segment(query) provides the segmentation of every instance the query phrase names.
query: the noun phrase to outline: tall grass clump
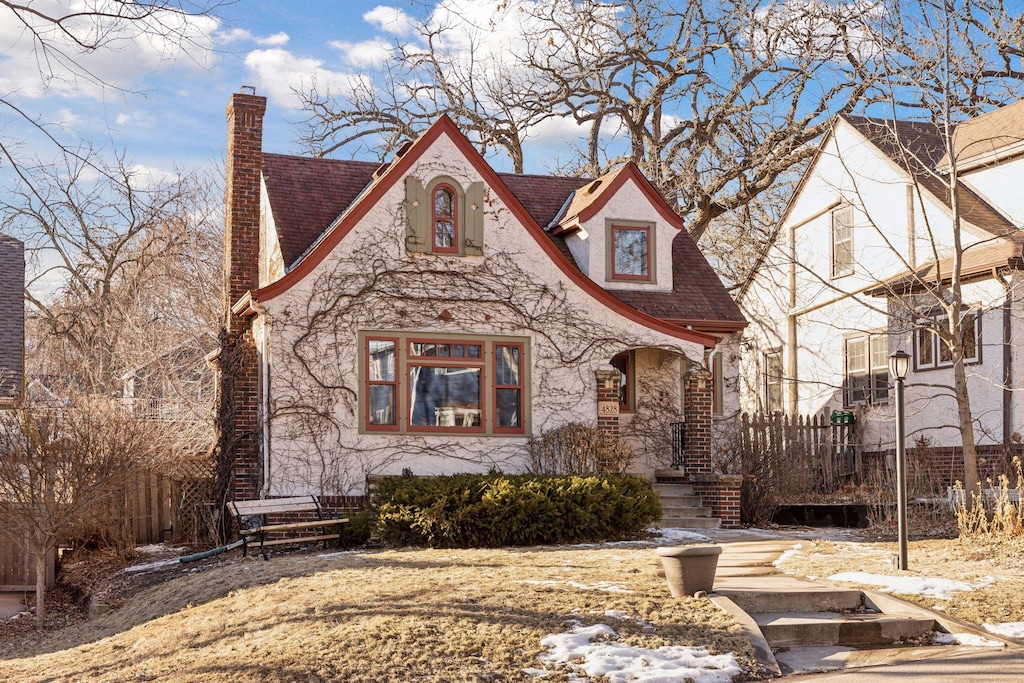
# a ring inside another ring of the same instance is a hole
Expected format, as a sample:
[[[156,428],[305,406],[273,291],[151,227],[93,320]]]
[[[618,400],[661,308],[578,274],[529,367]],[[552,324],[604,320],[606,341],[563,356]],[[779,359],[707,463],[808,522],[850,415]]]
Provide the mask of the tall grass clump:
[[[957,481],[953,488],[953,502],[959,534],[962,539],[986,538],[991,539],[1020,539],[1024,534],[1024,508],[1020,505],[1024,495],[1024,476],[1021,459],[1015,456],[1012,461],[1016,476],[1016,486],[1011,488],[1009,477],[1004,474],[997,477],[995,481],[989,477],[986,481],[987,489],[983,491],[980,485],[969,497],[961,482]]]

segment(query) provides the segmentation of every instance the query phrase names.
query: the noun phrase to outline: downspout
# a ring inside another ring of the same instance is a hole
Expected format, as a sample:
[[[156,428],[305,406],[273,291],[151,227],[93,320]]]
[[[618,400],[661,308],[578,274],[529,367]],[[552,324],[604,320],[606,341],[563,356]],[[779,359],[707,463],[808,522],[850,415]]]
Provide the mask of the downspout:
[[[263,475],[259,498],[265,499],[269,496],[270,482],[270,428],[269,411],[270,405],[269,376],[270,366],[269,359],[271,324],[271,319],[266,309],[253,299],[250,304],[255,312],[260,316],[263,322],[263,332],[261,340],[261,353],[260,400],[261,444],[262,466]]]

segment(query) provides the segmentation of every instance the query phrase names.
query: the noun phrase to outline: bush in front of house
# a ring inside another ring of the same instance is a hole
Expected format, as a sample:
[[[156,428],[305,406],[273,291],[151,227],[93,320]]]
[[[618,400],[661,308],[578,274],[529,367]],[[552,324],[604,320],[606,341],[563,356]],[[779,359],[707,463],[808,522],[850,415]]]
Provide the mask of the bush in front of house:
[[[380,536],[390,544],[399,546],[416,545],[443,548],[466,547],[492,547],[589,542],[629,538],[661,518],[660,502],[649,481],[642,477],[630,475],[555,476],[484,474],[463,474],[438,477],[391,476],[378,481],[373,499]]]
[[[634,452],[619,439],[596,427],[580,423],[572,422],[542,432],[539,436],[531,437],[527,442],[530,470],[533,474],[556,475],[576,475],[585,476],[603,472],[624,473],[636,458]]]

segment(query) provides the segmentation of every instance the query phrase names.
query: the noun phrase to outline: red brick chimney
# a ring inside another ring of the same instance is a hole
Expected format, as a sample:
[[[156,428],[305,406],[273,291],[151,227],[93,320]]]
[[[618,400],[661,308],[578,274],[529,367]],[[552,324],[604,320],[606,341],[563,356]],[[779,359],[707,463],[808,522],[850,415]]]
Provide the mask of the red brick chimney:
[[[255,95],[252,88],[243,87],[241,92],[232,95],[226,113],[228,125],[224,239],[224,271],[225,283],[224,330],[221,336],[221,404],[218,418],[219,438],[218,489],[224,500],[254,499],[259,495],[263,480],[260,452],[259,395],[259,363],[249,319],[233,314],[230,307],[245,294],[258,286],[260,180],[262,161],[262,127],[267,98]]]

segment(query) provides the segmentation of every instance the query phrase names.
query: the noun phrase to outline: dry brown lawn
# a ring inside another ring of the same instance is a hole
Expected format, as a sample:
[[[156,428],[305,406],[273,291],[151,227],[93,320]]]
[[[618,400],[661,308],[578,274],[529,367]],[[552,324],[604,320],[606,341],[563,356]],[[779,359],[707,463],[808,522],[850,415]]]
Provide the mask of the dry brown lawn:
[[[673,600],[656,570],[656,554],[648,547],[607,546],[586,548],[542,548],[507,550],[406,550],[340,554],[295,553],[264,560],[235,557],[192,571],[173,568],[174,578],[145,589],[102,618],[55,631],[42,639],[0,643],[0,681],[333,681],[370,682],[531,680],[521,669],[538,666],[543,636],[568,630],[570,621],[609,624],[629,643],[651,648],[672,644],[710,646],[712,653],[734,652],[746,668],[751,668],[751,647],[734,622],[706,599]],[[605,614],[610,609],[629,616],[621,620]],[[542,680],[566,681],[563,672]]]
[[[949,539],[910,540],[908,547],[908,572],[901,572],[893,567],[892,558],[898,550],[895,542],[858,542],[819,540],[805,541],[797,553],[786,557],[780,567],[785,573],[821,580],[842,572],[865,572],[884,575],[941,578],[963,581],[977,587],[973,590],[952,593],[949,601],[927,596],[893,593],[903,598],[977,624],[990,623],[1024,622],[1024,540]],[[845,585],[879,590],[876,586],[865,586],[849,583]]]

